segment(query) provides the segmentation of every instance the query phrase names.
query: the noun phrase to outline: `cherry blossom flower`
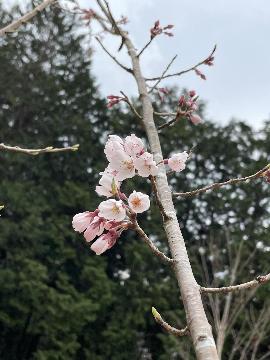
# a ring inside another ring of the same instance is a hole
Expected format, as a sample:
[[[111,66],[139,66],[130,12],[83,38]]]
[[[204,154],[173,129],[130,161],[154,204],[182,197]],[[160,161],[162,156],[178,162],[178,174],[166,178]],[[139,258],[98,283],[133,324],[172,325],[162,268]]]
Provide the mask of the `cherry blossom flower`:
[[[144,145],[141,139],[137,137],[134,134],[130,134],[132,135],[126,137],[125,140],[124,148],[128,155],[129,155],[132,157],[139,155],[141,155],[144,151]]]
[[[109,162],[110,162],[113,157],[114,157],[116,152],[119,151],[123,151],[124,149],[124,145],[123,141],[119,136],[115,135],[110,135],[108,141],[106,142],[104,152]]]
[[[95,210],[94,212],[84,211],[86,212],[76,214],[73,218],[72,223],[73,229],[76,231],[81,233],[84,232],[98,214],[99,210]]]
[[[134,160],[134,164],[137,170],[139,175],[143,177],[148,177],[149,175],[156,176],[158,172],[158,168],[155,161],[153,159],[153,155],[147,152],[144,152],[142,155],[135,159]]]
[[[126,216],[126,211],[124,207],[123,202],[120,200],[110,199],[105,201],[101,202],[98,208],[100,212],[99,215],[103,217],[108,220],[123,221]]]
[[[116,194],[115,193],[120,187],[118,180],[111,174],[109,172],[105,171],[102,176],[98,183],[101,185],[96,186],[96,191],[98,195],[109,197],[110,197]]]
[[[84,236],[87,242],[91,242],[95,237],[100,235],[102,234],[104,230],[104,226],[106,221],[105,219],[99,216],[96,216],[93,220],[91,224],[89,225],[84,233]]]
[[[150,205],[150,203],[149,196],[140,192],[133,191],[133,193],[129,196],[128,201],[128,203],[131,209],[136,213],[141,213],[149,209]]]
[[[196,125],[202,122],[202,120],[200,116],[195,114],[192,114],[190,117],[191,122],[195,125]]]
[[[128,155],[125,151],[121,150],[116,151],[112,153],[114,154],[110,157],[110,167],[115,170],[117,171],[116,179],[120,181],[122,181],[128,178],[132,178],[135,174],[135,169],[132,157]]]
[[[97,254],[95,255],[100,255],[113,246],[116,242],[120,235],[119,232],[118,232],[114,230],[111,230],[106,233],[102,235],[91,245],[91,249]]]
[[[168,160],[168,166],[173,170],[177,172],[183,171],[185,169],[186,165],[187,164],[185,164],[187,160],[189,155],[188,154],[185,150],[184,152],[180,153],[173,154]]]

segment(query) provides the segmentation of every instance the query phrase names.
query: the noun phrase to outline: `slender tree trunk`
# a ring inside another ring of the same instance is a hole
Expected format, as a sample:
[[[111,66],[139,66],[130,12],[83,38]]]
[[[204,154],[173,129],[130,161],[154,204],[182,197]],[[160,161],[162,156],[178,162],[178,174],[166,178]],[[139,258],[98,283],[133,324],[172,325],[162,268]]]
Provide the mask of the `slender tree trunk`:
[[[165,167],[160,165],[160,172],[156,180],[158,193],[162,204],[166,213],[170,218],[164,222],[164,227],[166,232],[172,257],[175,261],[174,268],[175,273],[179,286],[184,305],[189,329],[193,342],[196,354],[197,360],[217,360],[218,356],[214,339],[213,338],[211,326],[208,322],[203,306],[199,287],[194,277],[183,238],[177,218],[167,177]],[[143,113],[143,121],[152,152],[157,163],[163,160],[162,152],[158,133],[155,124],[153,114],[153,106],[147,90],[146,83],[141,71],[139,59],[136,54],[136,50],[127,35],[124,35],[125,39],[125,44],[132,61],[134,75],[142,103]]]

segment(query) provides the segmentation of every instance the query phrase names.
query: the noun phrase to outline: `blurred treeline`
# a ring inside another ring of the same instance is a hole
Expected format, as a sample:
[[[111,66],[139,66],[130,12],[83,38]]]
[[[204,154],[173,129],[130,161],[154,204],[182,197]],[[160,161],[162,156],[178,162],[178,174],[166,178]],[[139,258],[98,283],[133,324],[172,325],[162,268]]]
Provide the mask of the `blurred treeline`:
[[[6,204],[0,220],[0,358],[4,360],[32,359],[45,360],[75,359],[104,360],[151,359],[156,360],[179,359],[193,359],[189,337],[178,339],[163,332],[153,319],[150,311],[153,304],[173,326],[185,327],[183,308],[172,271],[153,255],[142,241],[132,232],[126,232],[112,249],[100,257],[94,255],[81,237],[73,231],[71,225],[72,216],[77,212],[95,209],[100,200],[94,191],[99,175],[106,165],[103,147],[107,134],[127,135],[133,132],[144,137],[143,129],[131,113],[118,107],[107,111],[106,101],[100,94],[91,71],[91,55],[83,44],[84,38],[78,31],[71,15],[62,13],[55,8],[36,17],[30,26],[22,27],[18,34],[11,35],[0,41],[0,142],[27,147],[62,146],[80,143],[80,150],[75,153],[46,154],[35,157],[12,153],[0,153],[0,203]],[[221,285],[248,280],[269,270],[269,185],[260,178],[248,184],[243,184],[192,198],[176,200],[178,214],[198,283]],[[259,132],[242,122],[234,121],[224,126],[206,120],[203,125],[195,126],[185,120],[163,131],[161,136],[165,157],[173,150],[183,151],[197,145],[184,173],[171,177],[171,186],[178,191],[185,191],[216,181],[252,174],[267,164],[270,147],[270,123],[266,122],[264,128]],[[256,291],[229,296],[220,295],[204,299],[215,336],[219,335],[226,301],[230,318],[226,321],[224,333],[223,359],[270,359],[269,284]],[[159,213],[153,200],[151,210],[139,220],[144,229],[164,252],[168,251]],[[151,193],[150,184],[135,178],[124,186],[127,193],[134,188]],[[172,110],[177,100],[177,92],[175,88],[162,104],[156,97],[156,107]],[[11,15],[0,8],[2,25],[10,21]],[[12,16],[18,16],[20,10],[16,7]],[[238,259],[239,263],[232,275],[232,269]],[[112,93],[117,92],[112,83]],[[201,115],[205,107],[201,104]]]

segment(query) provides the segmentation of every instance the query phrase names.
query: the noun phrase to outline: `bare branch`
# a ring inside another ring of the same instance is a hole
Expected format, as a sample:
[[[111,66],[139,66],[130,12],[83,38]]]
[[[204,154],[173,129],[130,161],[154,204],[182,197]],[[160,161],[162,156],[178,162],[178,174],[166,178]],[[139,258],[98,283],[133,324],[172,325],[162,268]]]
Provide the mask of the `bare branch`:
[[[173,327],[163,320],[163,319],[157,310],[153,307],[152,308],[152,313],[157,323],[158,323],[168,332],[176,336],[180,336],[179,337],[183,336],[188,335],[189,331],[187,326],[183,329],[178,329],[174,327]]]
[[[200,287],[200,289],[202,293],[226,293],[243,290],[253,288],[266,283],[270,281],[270,273],[266,275],[261,275],[259,276],[255,279],[251,281],[237,285],[230,286],[226,287],[215,288],[205,287]]]
[[[44,0],[41,4],[37,6],[32,10],[20,18],[14,21],[10,24],[1,29],[0,30],[0,37],[3,36],[4,36],[9,33],[13,33],[13,32],[17,31],[20,26],[27,23],[29,21],[40,12],[48,6],[54,3],[57,0]]]
[[[155,37],[152,37],[139,52],[137,56],[137,57],[141,57],[139,56],[142,55],[142,54],[152,42]]]
[[[203,65],[207,59],[209,59],[215,53],[216,49],[216,45],[215,45],[210,55],[206,58],[195,65],[185,70],[183,70],[179,72],[171,74],[165,75],[162,79],[168,78],[176,76],[180,76],[194,70],[199,66]],[[160,77],[155,77],[151,78],[145,78],[146,81],[156,81],[160,79]]]
[[[181,113],[179,112],[177,112],[174,118],[170,120],[159,126],[158,125],[158,130],[162,130],[163,128],[168,127],[172,125],[177,122],[177,121],[181,119]]]
[[[175,55],[170,62],[166,67],[159,79],[157,81],[150,90],[149,93],[153,92],[154,90],[155,88],[156,90],[157,85],[161,82],[164,77],[164,76],[167,72],[177,57],[177,55]]]
[[[218,183],[214,183],[205,187],[201,188],[188,192],[179,192],[173,193],[173,196],[180,197],[178,196],[184,197],[188,197],[197,195],[205,192],[209,190],[214,190],[218,189],[223,186],[236,184],[239,183],[258,178],[262,176],[264,172],[270,168],[270,164],[264,167],[264,168],[253,174],[245,177],[239,178],[234,178],[227,181]]]
[[[23,148],[16,146],[9,146],[2,143],[0,145],[0,151],[5,151],[21,153],[34,156],[37,155],[44,153],[51,153],[62,152],[73,151],[77,151],[79,147],[79,144],[74,145],[72,146],[60,148],[48,147],[41,149],[33,149]]]
[[[136,109],[127,95],[122,91],[119,92],[124,96],[125,100],[125,101],[129,106],[131,110],[134,114],[135,115],[141,120],[142,120],[142,116],[140,115]]]
[[[143,230],[139,225],[135,219],[132,223],[133,224],[132,228],[139,234],[144,241],[149,247],[155,255],[156,255],[161,259],[169,263],[173,263],[176,262],[172,259],[168,257],[156,247]]]
[[[132,73],[133,72],[132,69],[131,69],[127,67],[121,63],[120,63],[118,59],[110,53],[99,39],[97,36],[96,39],[104,51],[113,59],[115,63],[121,67],[123,69],[129,73]]]

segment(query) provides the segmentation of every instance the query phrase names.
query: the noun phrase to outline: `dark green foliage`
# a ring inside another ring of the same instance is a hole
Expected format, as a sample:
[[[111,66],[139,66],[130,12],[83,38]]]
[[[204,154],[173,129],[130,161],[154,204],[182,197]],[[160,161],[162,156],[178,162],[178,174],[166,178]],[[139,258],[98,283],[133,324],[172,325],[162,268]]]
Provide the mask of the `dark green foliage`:
[[[132,232],[125,232],[115,246],[101,257],[95,257],[81,237],[71,229],[71,216],[80,211],[95,209],[99,200],[93,191],[100,173],[105,167],[103,144],[107,134],[127,135],[134,131],[138,136],[144,136],[143,130],[131,114],[118,108],[108,111],[89,73],[90,65],[89,54],[81,45],[83,37],[78,35],[73,20],[53,9],[34,19],[33,24],[21,29],[19,33],[0,41],[0,142],[27,147],[62,146],[80,143],[80,150],[76,153],[47,154],[35,157],[19,154],[0,153],[0,203],[6,204],[0,222],[0,358],[4,360],[31,359],[125,360],[130,359],[193,359],[189,338],[177,339],[164,333],[151,317],[151,306],[156,306],[166,320],[179,327],[185,326],[184,313],[173,274],[167,266],[162,264]],[[186,121],[180,121],[175,127],[164,130],[161,137],[165,157],[173,150],[187,150],[197,145],[186,171],[171,179],[172,187],[178,191],[186,191],[212,182],[253,173],[268,162],[270,125],[266,124],[260,136],[244,123],[232,122],[224,127],[208,122],[196,127]],[[177,200],[177,209],[197,279],[200,283],[204,283],[198,248],[208,251],[209,236],[224,237],[224,225],[229,229],[235,247],[245,238],[244,257],[250,253],[259,241],[269,248],[269,187],[261,178],[251,183],[203,195],[195,199]],[[147,233],[154,235],[160,250],[168,251],[159,213],[154,205],[147,215],[140,217],[140,222]],[[255,260],[248,264],[243,275],[237,281],[246,280],[266,271],[269,255],[260,249]],[[128,194],[133,188],[151,193],[150,184],[137,178],[123,185]],[[251,305],[255,314],[261,310],[270,287],[263,287]],[[171,97],[159,106],[170,109],[176,102],[176,96],[173,92]],[[223,271],[228,265],[226,247],[221,240]],[[224,359],[230,351],[234,339],[230,334],[225,345]],[[259,351],[264,354],[268,342],[263,340]],[[3,12],[2,23],[8,21],[9,15]],[[235,328],[240,327],[241,317]],[[229,281],[226,275],[222,283]]]

